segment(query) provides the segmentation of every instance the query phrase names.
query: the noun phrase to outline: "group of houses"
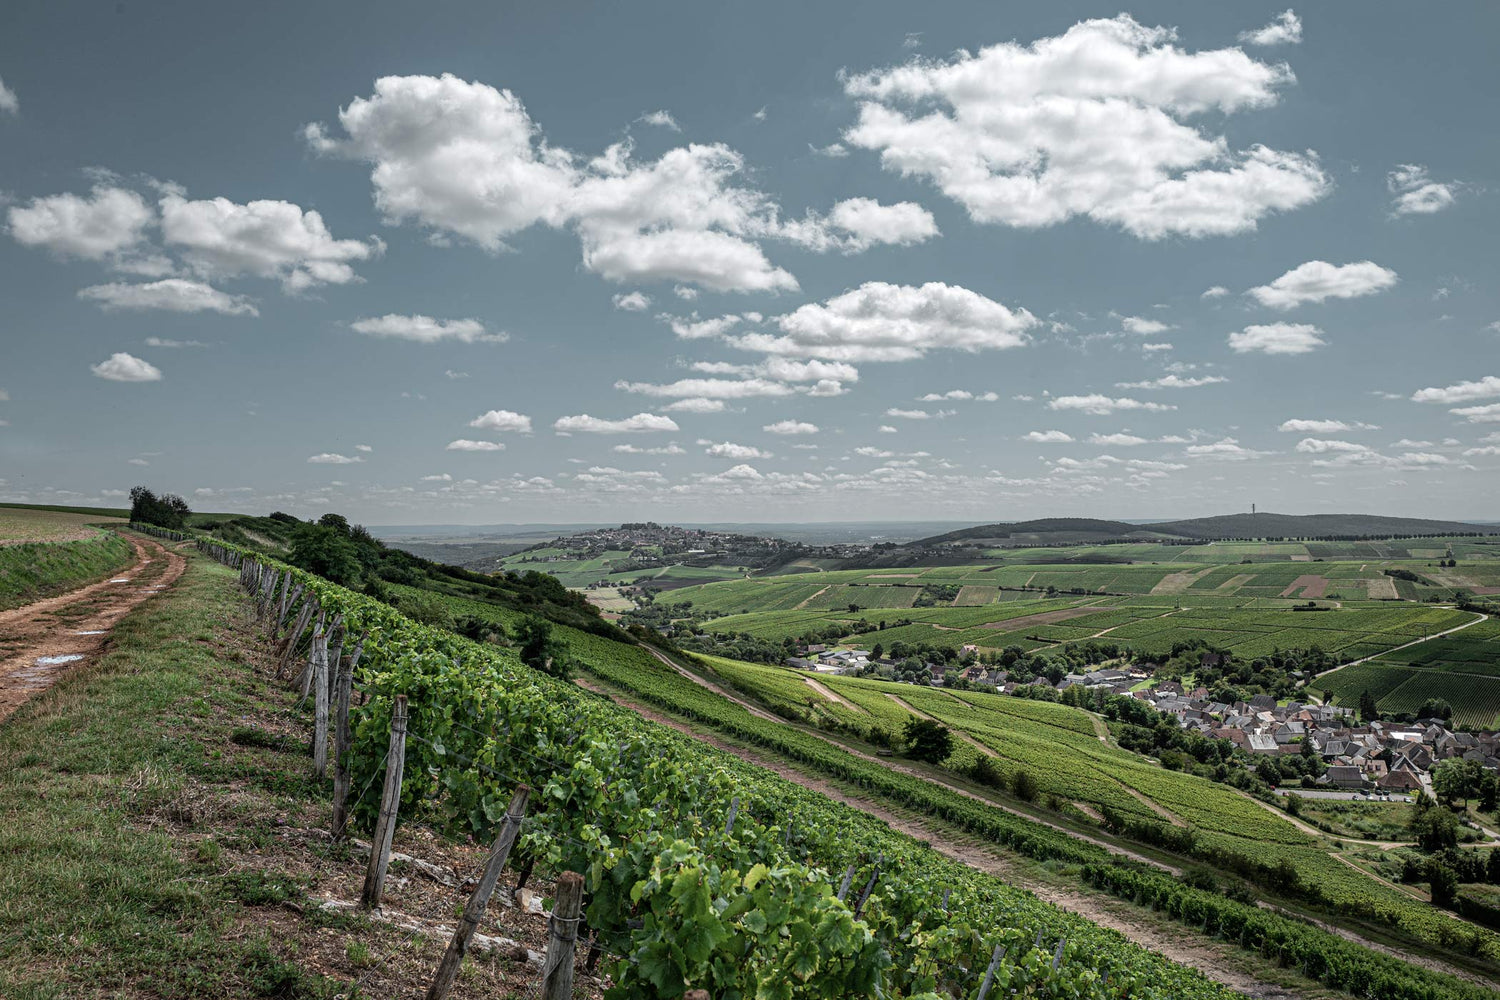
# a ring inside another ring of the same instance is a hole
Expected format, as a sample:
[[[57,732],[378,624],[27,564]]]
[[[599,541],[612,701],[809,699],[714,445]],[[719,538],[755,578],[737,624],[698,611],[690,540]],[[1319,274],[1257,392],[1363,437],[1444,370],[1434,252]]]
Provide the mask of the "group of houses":
[[[1157,711],[1210,738],[1227,740],[1253,757],[1302,754],[1307,743],[1327,767],[1316,783],[1326,789],[1401,794],[1432,793],[1430,772],[1439,761],[1456,757],[1479,762],[1483,766],[1500,771],[1500,732],[1453,732],[1436,718],[1402,725],[1377,721],[1358,723],[1351,709],[1293,700],[1281,705],[1267,693],[1230,704],[1213,700],[1207,688],[1186,689],[1173,680],[1142,687],[1152,674],[1139,664],[1067,674],[1054,684],[1043,676],[1019,684],[998,666],[928,664],[932,685],[941,685],[950,671],[972,684],[1010,695],[1020,686],[1046,685],[1062,691],[1075,686],[1142,699]],[[793,667],[836,674],[858,674],[873,666],[895,666],[891,660],[872,660],[869,650],[836,649],[814,644],[786,662]]]

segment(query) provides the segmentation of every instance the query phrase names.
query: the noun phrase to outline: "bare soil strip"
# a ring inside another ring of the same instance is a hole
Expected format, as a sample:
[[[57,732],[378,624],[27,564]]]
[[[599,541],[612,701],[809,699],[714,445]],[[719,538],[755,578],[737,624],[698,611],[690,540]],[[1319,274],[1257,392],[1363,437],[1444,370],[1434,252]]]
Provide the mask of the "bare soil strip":
[[[1321,575],[1301,575],[1283,590],[1280,596],[1286,598],[1295,596],[1298,590],[1302,590],[1301,596],[1310,599],[1323,598],[1330,581]]]
[[[815,691],[828,700],[843,706],[853,711],[868,715],[867,710],[846,700],[819,682],[809,677],[803,677],[804,682]]]
[[[1074,618],[1098,613],[1098,607],[1077,607],[1041,613],[990,623],[986,623],[978,627],[990,629],[1012,630],[1055,623]]]
[[[832,587],[826,586],[799,602],[792,610],[800,610],[805,609],[810,602],[828,591]]]
[[[174,583],[187,565],[184,557],[149,539],[125,535],[136,551],[136,562],[112,578],[63,594],[0,613],[0,722],[35,694],[50,687],[63,674],[103,651],[109,640],[111,627],[129,611]]]

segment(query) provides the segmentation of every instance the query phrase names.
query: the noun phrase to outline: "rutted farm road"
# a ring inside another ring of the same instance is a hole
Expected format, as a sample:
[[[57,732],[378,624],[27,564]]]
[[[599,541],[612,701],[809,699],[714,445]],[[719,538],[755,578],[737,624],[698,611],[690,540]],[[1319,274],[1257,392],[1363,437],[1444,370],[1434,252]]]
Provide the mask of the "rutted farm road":
[[[174,583],[186,567],[186,559],[151,539],[126,535],[136,552],[136,562],[108,579],[57,596],[0,613],[0,722],[37,693],[48,688],[64,673],[102,652],[114,624],[132,609]]]

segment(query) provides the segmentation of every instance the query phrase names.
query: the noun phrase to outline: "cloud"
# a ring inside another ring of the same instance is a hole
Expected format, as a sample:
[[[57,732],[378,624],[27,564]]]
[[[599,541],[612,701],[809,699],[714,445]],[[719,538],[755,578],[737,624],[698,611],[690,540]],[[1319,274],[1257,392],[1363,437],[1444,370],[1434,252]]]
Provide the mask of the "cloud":
[[[924,420],[929,419],[932,415],[928,411],[920,409],[903,409],[894,407],[886,410],[884,415],[895,418]]]
[[[934,282],[918,286],[903,286],[880,282],[869,282],[821,303],[809,303],[775,320],[783,335],[747,334],[730,341],[744,350],[854,362],[908,360],[923,356],[928,350],[947,349],[970,351],[1013,348],[1028,342],[1025,332],[1039,321],[1025,309],[1014,310],[965,288]]]
[[[1478,399],[1500,396],[1500,377],[1489,375],[1476,380],[1457,383],[1444,387],[1427,387],[1414,392],[1410,398],[1415,402],[1428,402],[1449,404]]]
[[[686,450],[674,443],[671,443],[665,446],[649,448],[643,448],[630,444],[615,445],[611,450],[617,453],[632,454],[667,455],[679,455],[686,454]]]
[[[420,481],[425,482],[450,482],[454,479],[449,473],[428,475],[420,477]]]
[[[1456,184],[1431,181],[1426,166],[1415,164],[1403,164],[1387,174],[1387,188],[1393,194],[1392,215],[1399,216],[1413,214],[1433,214],[1451,206],[1456,200]]]
[[[1326,439],[1304,438],[1295,447],[1296,452],[1310,454],[1322,454],[1331,452],[1360,453],[1373,451],[1367,445],[1335,439]]]
[[[815,155],[832,159],[846,158],[850,154],[846,146],[836,142],[822,147],[816,147],[809,143],[809,150]]]
[[[713,457],[736,460],[755,459],[764,459],[772,457],[771,453],[763,451],[757,447],[737,444],[730,442],[710,443],[704,452]]]
[[[1282,432],[1315,433],[1329,433],[1346,432],[1355,428],[1364,429],[1378,429],[1371,425],[1361,423],[1352,425],[1340,420],[1330,419],[1306,419],[1294,418],[1283,421],[1277,428]]]
[[[703,397],[691,397],[678,400],[661,408],[665,411],[670,412],[708,413],[723,412],[726,408],[726,403],[721,399],[711,399]]]
[[[629,293],[618,294],[612,295],[612,302],[615,308],[624,311],[643,311],[650,307],[652,299],[640,291],[633,291]]]
[[[153,336],[145,338],[144,342],[145,346],[161,349],[175,349],[208,347],[206,343],[195,340],[181,340],[167,339]]]
[[[1093,415],[1104,415],[1123,410],[1137,410],[1157,412],[1175,410],[1177,406],[1137,400],[1129,397],[1113,398],[1100,394],[1059,396],[1048,401],[1048,407],[1054,411],[1074,410]]]
[[[1169,324],[1155,320],[1139,317],[1129,316],[1122,319],[1121,324],[1125,332],[1133,334],[1151,335],[1161,333],[1174,328]]]
[[[747,170],[742,155],[721,144],[692,144],[670,150],[652,162],[636,161],[628,138],[590,160],[549,144],[518,98],[509,91],[447,75],[379,78],[370,97],[357,97],[338,113],[344,137],[335,140],[320,124],[305,127],[304,136],[314,150],[371,163],[376,205],[390,225],[410,220],[437,232],[454,234],[493,252],[504,247],[506,238],[537,225],[572,229],[579,239],[584,267],[611,281],[678,282],[720,291],[777,291],[797,289],[795,277],[770,263],[755,239],[781,236],[777,205],[766,195],[737,183]]]
[[[509,340],[509,335],[501,330],[490,334],[481,322],[475,319],[440,320],[424,315],[402,315],[391,313],[378,317],[362,318],[350,323],[350,328],[357,332],[379,338],[400,339],[429,344],[449,340],[464,343],[500,343]]]
[[[19,100],[14,90],[10,88],[0,78],[0,112],[15,114],[19,113]]]
[[[77,293],[80,299],[97,302],[103,309],[158,310],[187,313],[210,311],[228,315],[259,316],[258,311],[246,297],[228,294],[201,282],[177,278],[169,278],[147,283],[114,283],[85,287]]]
[[[1268,285],[1251,288],[1246,292],[1264,306],[1284,310],[1309,302],[1320,303],[1330,298],[1347,299],[1374,294],[1394,286],[1398,279],[1397,273],[1368,260],[1344,265],[1335,265],[1319,260],[1311,260],[1287,272]]]
[[[453,380],[457,380],[466,379],[470,377],[469,373],[464,371],[458,371],[451,369],[446,369],[444,373],[446,378]]]
[[[515,432],[528,434],[532,432],[531,417],[511,411],[498,409],[489,411],[469,422],[469,426],[473,428],[501,432]]]
[[[919,397],[919,401],[930,402],[949,400],[969,401],[975,398],[972,392],[960,389],[956,389],[941,393],[932,392]]]
[[[1116,388],[1139,389],[1194,388],[1206,385],[1224,383],[1229,381],[1226,377],[1218,376],[1201,376],[1185,378],[1174,373],[1150,380],[1138,382],[1126,382],[1116,383]]]
[[[1272,19],[1270,23],[1259,29],[1241,32],[1238,37],[1238,41],[1257,46],[1273,46],[1285,44],[1299,44],[1302,40],[1302,25],[1300,20],[1291,8]]]
[[[1103,434],[1093,433],[1088,440],[1089,444],[1109,446],[1124,446],[1129,447],[1149,443],[1149,439],[1126,433],[1119,433]]]
[[[1023,436],[1023,440],[1039,443],[1072,443],[1075,439],[1064,431],[1054,429],[1045,431],[1032,431]]]
[[[890,425],[880,425],[877,429],[878,433],[892,434],[899,433],[898,428]],[[797,448],[801,446],[793,446]]]
[[[481,452],[490,452],[504,450],[506,446],[502,443],[489,441],[465,439],[456,439],[447,444],[445,450],[454,451]]]
[[[97,185],[88,198],[68,193],[33,199],[24,206],[12,206],[8,213],[10,235],[24,246],[45,248],[63,257],[102,260],[132,249],[144,239],[145,232],[155,219],[155,212],[138,193],[123,188]]]
[[[934,218],[928,210],[911,201],[884,206],[872,198],[859,197],[843,200],[835,204],[820,227],[824,233],[809,236],[807,243],[817,250],[826,245],[836,247],[847,253],[858,253],[877,245],[907,246],[922,243],[940,234]]]
[[[1195,116],[1269,107],[1295,78],[1286,65],[1262,63],[1235,48],[1193,52],[1177,47],[1174,29],[1145,27],[1124,13],[1112,19],[1082,21],[1063,34],[1024,45],[1008,41],[944,61],[917,58],[898,67],[845,77],[845,92],[861,101],[858,120],[843,136],[852,145],[879,151],[885,169],[927,179],[966,209],[973,221],[1032,228],[1054,225],[1080,215],[1142,238],[1220,235],[1252,230],[1266,214],[1298,208],[1320,198],[1330,187],[1314,153],[1282,152],[1258,145],[1240,151],[1188,122]]]
[[[1216,285],[1210,287],[1201,294],[1200,298],[1206,300],[1221,298],[1230,295],[1229,289],[1221,285]]]
[[[871,446],[862,446],[854,449],[854,454],[864,457],[879,458],[883,459],[894,457],[895,453],[890,451]]]
[[[310,464],[352,464],[361,463],[365,460],[360,456],[347,456],[336,453],[321,453],[309,457],[306,461]]]
[[[639,413],[627,418],[615,420],[597,418],[586,414],[560,417],[554,424],[554,430],[563,433],[586,433],[607,434],[668,431],[679,431],[679,426],[669,417],[648,413]]]
[[[1202,445],[1190,445],[1184,450],[1188,456],[1233,461],[1240,461],[1265,455],[1266,453],[1242,447],[1235,438],[1226,437],[1214,443]]]
[[[374,451],[372,446],[364,444],[355,444],[355,450],[364,453],[369,453]]]
[[[92,365],[90,369],[95,376],[108,380],[122,382],[149,382],[160,381],[163,377],[161,370],[149,363],[128,353],[116,352],[108,359],[98,364]]]
[[[769,433],[785,436],[807,435],[820,433],[817,425],[810,423],[788,419],[763,426],[762,430]]]
[[[1500,422],[1500,402],[1482,405],[1450,409],[1450,413],[1464,418],[1471,423],[1491,423]]]
[[[643,124],[666,128],[675,132],[682,132],[681,128],[670,112],[663,110],[657,110],[642,115],[636,121]]]
[[[190,268],[203,276],[229,277],[247,275],[280,280],[287,291],[299,291],[322,284],[345,284],[359,280],[350,263],[381,255],[385,245],[379,240],[334,239],[319,213],[286,201],[259,200],[240,205],[222,197],[206,200],[191,200],[171,190],[160,199],[162,239],[166,244],[177,248]]]
[[[1264,325],[1249,325],[1242,331],[1229,334],[1227,341],[1232,350],[1238,353],[1259,352],[1276,355],[1296,355],[1310,352],[1326,343],[1321,336],[1323,331],[1314,325],[1278,322]]]
[[[658,384],[620,380],[615,383],[615,388],[626,392],[661,397],[686,397],[713,399],[739,399],[761,397],[776,397],[792,395],[796,390],[782,382],[761,378],[739,379],[707,379],[689,378],[666,384]]]

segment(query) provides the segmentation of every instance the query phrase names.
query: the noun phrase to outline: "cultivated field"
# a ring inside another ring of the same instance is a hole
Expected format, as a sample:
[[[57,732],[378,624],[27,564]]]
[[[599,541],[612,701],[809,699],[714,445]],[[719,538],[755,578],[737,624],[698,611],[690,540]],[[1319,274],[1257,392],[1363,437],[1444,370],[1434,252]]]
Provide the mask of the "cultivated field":
[[[0,546],[32,542],[55,542],[78,541],[93,537],[98,533],[88,525],[108,523],[125,523],[123,518],[84,513],[19,507],[0,507]]]

